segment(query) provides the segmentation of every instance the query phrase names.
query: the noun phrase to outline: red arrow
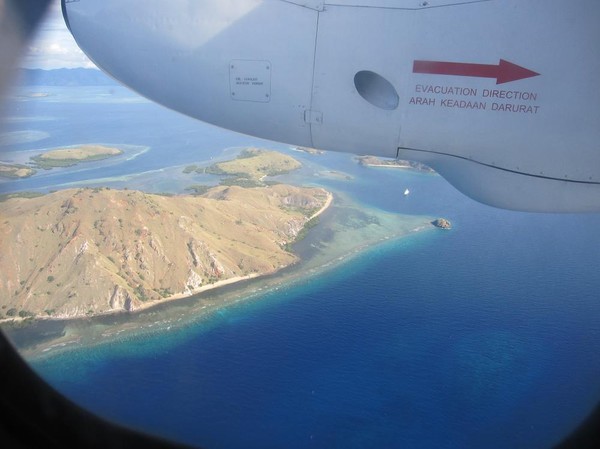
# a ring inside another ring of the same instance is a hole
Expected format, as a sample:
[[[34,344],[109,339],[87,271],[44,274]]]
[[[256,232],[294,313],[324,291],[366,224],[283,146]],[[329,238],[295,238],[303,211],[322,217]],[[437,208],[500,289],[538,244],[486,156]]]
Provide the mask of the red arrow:
[[[492,78],[496,78],[496,84],[501,84],[540,75],[540,74],[502,59],[500,59],[499,64],[494,65],[448,62],[415,60],[413,64],[413,73],[447,75]]]

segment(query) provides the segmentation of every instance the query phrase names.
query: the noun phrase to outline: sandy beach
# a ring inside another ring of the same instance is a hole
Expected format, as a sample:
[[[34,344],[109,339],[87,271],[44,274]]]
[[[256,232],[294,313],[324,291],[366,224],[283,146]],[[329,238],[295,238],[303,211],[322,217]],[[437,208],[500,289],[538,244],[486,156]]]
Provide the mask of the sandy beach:
[[[333,201],[333,194],[328,191],[324,191],[327,193],[327,197],[326,201],[321,209],[319,210],[311,216],[309,217],[308,221],[309,221],[319,216],[327,210],[331,205]]]

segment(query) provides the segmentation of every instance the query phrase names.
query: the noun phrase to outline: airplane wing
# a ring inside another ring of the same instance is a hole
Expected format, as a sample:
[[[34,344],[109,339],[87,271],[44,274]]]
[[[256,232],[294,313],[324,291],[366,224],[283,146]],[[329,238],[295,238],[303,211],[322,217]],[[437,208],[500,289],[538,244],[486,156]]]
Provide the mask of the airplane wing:
[[[78,44],[99,67],[137,92],[172,109],[220,127],[281,142],[330,150],[420,161],[433,167],[460,191],[481,202],[503,208],[527,211],[568,212],[600,212],[600,91],[597,87],[597,75],[600,71],[600,3],[594,0],[490,0],[468,1],[446,0],[169,0],[62,0],[64,17]]]

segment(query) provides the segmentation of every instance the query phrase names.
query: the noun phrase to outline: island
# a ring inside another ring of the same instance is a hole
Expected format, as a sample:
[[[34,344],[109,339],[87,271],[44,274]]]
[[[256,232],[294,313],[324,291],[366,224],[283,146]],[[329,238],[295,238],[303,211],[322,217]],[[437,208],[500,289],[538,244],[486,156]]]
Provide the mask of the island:
[[[89,144],[66,148],[53,149],[32,157],[31,160],[35,167],[43,169],[50,169],[60,167],[70,167],[85,162],[98,161],[119,155],[123,153],[121,149],[99,145],[95,145]]]
[[[335,180],[346,181],[350,181],[354,179],[354,177],[344,172],[336,170],[324,170],[319,172],[318,172],[314,175],[321,177]]]
[[[295,151],[302,152],[313,155],[320,155],[324,154],[324,151],[313,148],[305,147],[301,146],[297,146],[292,149]]]
[[[436,173],[433,169],[422,163],[412,161],[395,159],[383,159],[373,156],[358,156],[356,159],[360,165],[372,167],[384,167],[393,168],[408,169],[428,173]]]
[[[16,179],[20,179],[27,178],[34,175],[37,171],[31,167],[25,165],[19,164],[11,164],[0,162],[0,177],[7,178]]]
[[[333,195],[321,188],[306,188],[280,184],[249,189],[236,186],[216,186],[201,195],[165,196],[138,191],[103,188],[86,188],[63,190],[35,198],[8,198],[3,204],[3,218],[0,227],[0,265],[3,271],[0,287],[0,320],[36,318],[71,318],[140,310],[167,300],[185,297],[210,289],[246,279],[273,273],[298,261],[298,257],[290,251],[290,246],[330,203]]]
[[[434,226],[443,229],[447,229],[445,230],[451,229],[451,222],[444,218],[439,218],[431,222]]]
[[[196,173],[199,174],[205,173],[206,168],[196,165],[197,164],[192,164],[185,167],[182,172],[184,174]]]
[[[301,167],[300,162],[288,155],[274,151],[270,151],[254,148],[249,148],[242,151],[234,160],[217,163],[207,168],[204,172],[219,175],[225,175],[229,177],[221,181],[221,184],[230,185],[236,185],[246,187],[251,187],[265,185],[265,178],[269,176],[274,176],[288,173]]]

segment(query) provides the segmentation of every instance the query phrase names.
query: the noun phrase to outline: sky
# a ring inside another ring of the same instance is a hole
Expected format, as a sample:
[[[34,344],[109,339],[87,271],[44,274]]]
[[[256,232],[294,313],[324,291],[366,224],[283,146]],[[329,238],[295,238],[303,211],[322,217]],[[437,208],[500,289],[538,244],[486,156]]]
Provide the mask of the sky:
[[[34,39],[29,44],[27,53],[21,61],[20,66],[26,68],[39,68],[43,69],[72,68],[80,67],[95,68],[95,66],[84,54],[79,48],[72,37],[65,24],[61,12],[60,1],[54,0],[50,7],[45,20],[41,24]]]

